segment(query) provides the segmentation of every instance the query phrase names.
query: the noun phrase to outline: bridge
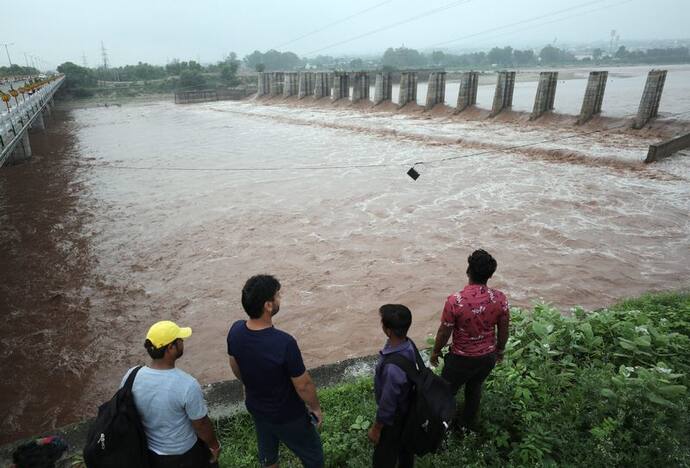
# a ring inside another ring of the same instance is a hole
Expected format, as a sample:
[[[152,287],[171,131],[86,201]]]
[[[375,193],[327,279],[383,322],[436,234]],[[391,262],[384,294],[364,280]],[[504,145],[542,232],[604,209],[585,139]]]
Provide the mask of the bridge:
[[[21,162],[30,158],[32,154],[29,134],[29,130],[44,130],[46,125],[45,118],[49,116],[54,105],[53,96],[64,82],[65,77],[61,74],[46,79],[34,82],[25,82],[17,88],[4,86],[0,91],[0,167]]]

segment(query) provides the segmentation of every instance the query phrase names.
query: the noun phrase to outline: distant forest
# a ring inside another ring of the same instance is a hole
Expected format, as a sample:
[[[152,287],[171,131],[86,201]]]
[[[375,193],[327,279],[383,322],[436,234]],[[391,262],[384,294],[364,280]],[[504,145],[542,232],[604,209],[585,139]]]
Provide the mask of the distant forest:
[[[578,58],[571,51],[548,45],[537,51],[531,49],[521,50],[508,46],[501,48],[495,47],[487,52],[477,52],[461,54],[455,54],[439,51],[424,53],[412,48],[388,48],[380,58],[365,60],[361,58],[351,58],[347,59],[321,55],[314,58],[301,58],[292,52],[280,52],[272,49],[264,53],[256,51],[243,58],[244,64],[249,68],[257,71],[290,70],[309,68],[354,70],[365,69],[384,69],[395,70],[415,68],[437,68],[502,67],[517,67],[592,64],[655,64],[690,63],[690,50],[686,47],[629,51],[625,46],[621,46],[613,53],[608,53],[599,48],[592,50],[591,55]]]
[[[188,61],[173,60],[164,66],[140,62],[135,65],[105,68],[85,68],[70,62],[63,63],[57,70],[67,75],[66,90],[77,97],[89,97],[104,87],[118,88],[118,83],[129,83],[138,85],[136,93],[165,92],[176,90],[203,89],[235,86],[255,83],[250,77],[252,72],[260,71],[318,69],[329,70],[394,70],[443,68],[449,70],[532,67],[539,66],[659,64],[690,63],[690,50],[686,47],[629,50],[622,45],[613,53],[608,53],[601,49],[593,49],[590,54],[578,57],[571,52],[548,44],[539,50],[521,50],[510,47],[496,47],[486,52],[455,54],[439,51],[424,53],[414,49],[403,47],[387,49],[382,56],[374,58],[335,57],[320,55],[313,58],[301,58],[296,53],[271,50],[265,52],[255,51],[240,60],[234,52],[217,63],[204,65],[192,60]],[[17,69],[25,70],[21,67],[11,68],[12,74],[19,75]],[[125,95],[130,91],[115,89]]]

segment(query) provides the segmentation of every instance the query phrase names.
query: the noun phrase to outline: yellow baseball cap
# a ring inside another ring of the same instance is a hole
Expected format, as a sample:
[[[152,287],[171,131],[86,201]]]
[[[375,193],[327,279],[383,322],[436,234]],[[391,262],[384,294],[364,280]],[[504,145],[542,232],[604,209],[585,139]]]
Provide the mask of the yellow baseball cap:
[[[190,337],[192,333],[192,329],[189,327],[180,327],[172,321],[159,321],[150,327],[146,337],[156,348],[160,348],[171,343],[175,340],[180,338],[184,339]]]

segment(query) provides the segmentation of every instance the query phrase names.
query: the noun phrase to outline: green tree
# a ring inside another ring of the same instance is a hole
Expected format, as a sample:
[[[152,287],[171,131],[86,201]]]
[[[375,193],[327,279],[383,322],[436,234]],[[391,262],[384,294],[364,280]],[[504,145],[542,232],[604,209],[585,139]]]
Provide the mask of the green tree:
[[[206,85],[206,80],[204,76],[197,70],[185,70],[181,72],[179,82],[179,87],[184,90],[203,89]]]
[[[496,64],[502,66],[507,66],[512,65],[513,59],[513,50],[511,46],[507,46],[503,48],[494,47],[487,55],[487,58],[491,64]]]
[[[422,67],[426,65],[427,59],[415,49],[406,48],[404,46],[396,49],[390,48],[386,50],[382,58],[382,64],[385,66],[389,66],[397,68],[405,68]]]
[[[601,59],[603,55],[604,51],[600,48],[594,48],[592,52],[592,56],[593,60],[597,61]]]
[[[68,90],[72,90],[95,86],[96,84],[96,78],[92,70],[75,64],[71,62],[66,62],[58,66],[57,71],[66,75],[65,88]]]

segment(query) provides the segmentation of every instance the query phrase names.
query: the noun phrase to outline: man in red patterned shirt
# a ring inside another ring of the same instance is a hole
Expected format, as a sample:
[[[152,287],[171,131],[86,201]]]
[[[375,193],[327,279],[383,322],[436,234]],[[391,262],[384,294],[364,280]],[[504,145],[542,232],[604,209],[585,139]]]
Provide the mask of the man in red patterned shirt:
[[[487,287],[486,283],[496,270],[497,264],[495,259],[484,250],[477,250],[469,256],[467,272],[469,283],[463,290],[449,296],[445,304],[431,357],[431,363],[436,367],[442,349],[446,344],[452,333],[453,338],[450,352],[445,356],[442,377],[450,383],[453,394],[457,394],[460,387],[465,385],[465,407],[458,423],[463,427],[469,429],[476,429],[477,419],[480,404],[482,385],[497,362],[501,362],[508,337],[509,317],[509,306],[505,296],[501,291]]]

